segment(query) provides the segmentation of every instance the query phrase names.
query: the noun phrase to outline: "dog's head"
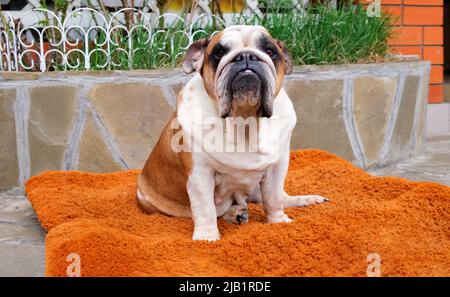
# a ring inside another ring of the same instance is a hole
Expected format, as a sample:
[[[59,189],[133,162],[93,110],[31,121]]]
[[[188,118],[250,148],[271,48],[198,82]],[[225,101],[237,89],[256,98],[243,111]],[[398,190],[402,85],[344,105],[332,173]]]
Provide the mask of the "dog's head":
[[[202,75],[205,88],[210,98],[217,101],[220,114],[223,118],[235,116],[252,116],[271,117],[273,110],[273,102],[281,88],[284,76],[291,73],[292,69],[291,61],[283,43],[270,36],[266,29],[260,26],[248,26],[240,25],[229,27],[208,39],[202,39],[193,43],[189,48],[182,66],[186,73],[197,71]]]

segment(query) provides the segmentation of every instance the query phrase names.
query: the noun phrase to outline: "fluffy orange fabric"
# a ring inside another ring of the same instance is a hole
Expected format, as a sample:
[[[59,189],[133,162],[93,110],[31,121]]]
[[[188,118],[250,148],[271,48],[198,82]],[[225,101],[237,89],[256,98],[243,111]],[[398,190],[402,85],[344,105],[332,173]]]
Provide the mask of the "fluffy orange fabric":
[[[368,253],[378,253],[381,258],[381,272],[382,276],[405,275],[450,275],[450,188],[439,184],[424,182],[414,182],[399,178],[371,176],[348,162],[326,152],[315,150],[305,150],[292,153],[290,170],[286,182],[286,191],[291,194],[319,194],[330,198],[332,202],[308,207],[287,209],[287,214],[296,221],[289,224],[264,224],[265,216],[261,206],[250,204],[250,223],[238,226],[218,220],[222,239],[213,243],[191,241],[193,222],[189,219],[144,214],[139,208],[135,199],[137,170],[105,174],[53,171],[31,178],[26,185],[26,192],[42,224],[48,231],[46,242],[46,276],[64,276],[68,267],[67,256],[72,253],[80,254],[82,276],[334,276],[366,276]]]

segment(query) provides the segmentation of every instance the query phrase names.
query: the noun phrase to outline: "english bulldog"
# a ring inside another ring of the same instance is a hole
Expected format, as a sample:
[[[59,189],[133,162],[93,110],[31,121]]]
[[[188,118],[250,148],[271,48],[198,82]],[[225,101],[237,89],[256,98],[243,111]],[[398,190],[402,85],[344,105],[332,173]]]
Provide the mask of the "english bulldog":
[[[194,224],[193,239],[212,241],[221,239],[216,219],[222,217],[230,223],[246,223],[248,219],[247,201],[262,202],[269,223],[284,223],[292,221],[284,212],[285,207],[306,206],[323,202],[329,199],[316,195],[290,196],[284,191],[285,178],[288,170],[291,134],[296,122],[296,115],[291,101],[282,85],[285,76],[292,72],[291,60],[283,43],[273,38],[264,27],[239,25],[229,27],[207,39],[203,39],[193,42],[188,49],[182,67],[185,73],[195,73],[177,96],[176,110],[163,130],[157,143],[146,162],[137,180],[137,201],[145,213],[160,213],[180,217],[192,217]],[[204,142],[205,134],[214,139],[215,144]],[[237,129],[243,133],[233,133]]]

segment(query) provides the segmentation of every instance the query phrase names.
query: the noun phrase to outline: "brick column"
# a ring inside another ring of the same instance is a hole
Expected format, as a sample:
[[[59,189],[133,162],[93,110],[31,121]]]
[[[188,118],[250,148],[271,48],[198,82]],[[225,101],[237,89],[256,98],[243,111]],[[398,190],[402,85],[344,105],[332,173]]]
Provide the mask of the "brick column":
[[[432,66],[430,84],[429,103],[439,103],[443,102],[443,70],[444,59],[443,36],[443,0],[381,0],[382,6],[382,11],[388,12],[399,18],[395,23],[396,38],[392,38],[389,43],[392,47],[392,53],[412,55],[418,55],[421,59],[432,61]],[[364,3],[372,2],[372,0],[363,0]]]

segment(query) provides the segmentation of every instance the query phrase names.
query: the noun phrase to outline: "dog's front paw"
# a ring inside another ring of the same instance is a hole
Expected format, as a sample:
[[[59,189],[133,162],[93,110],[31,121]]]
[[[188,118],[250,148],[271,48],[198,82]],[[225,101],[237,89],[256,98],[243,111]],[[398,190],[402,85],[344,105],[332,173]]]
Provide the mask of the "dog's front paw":
[[[203,240],[208,241],[210,242],[215,241],[220,239],[220,234],[218,229],[217,227],[215,228],[210,228],[206,229],[202,228],[202,229],[199,228],[195,230],[194,231],[192,239],[195,240]]]
[[[268,215],[267,218],[267,222],[270,223],[289,223],[294,221],[288,217],[284,212],[280,211],[281,212],[276,212]]]

